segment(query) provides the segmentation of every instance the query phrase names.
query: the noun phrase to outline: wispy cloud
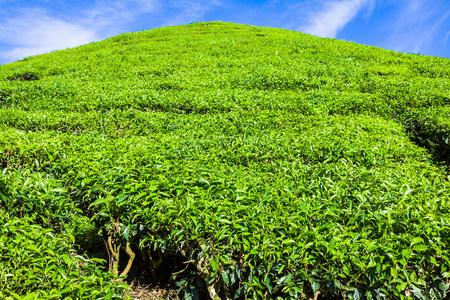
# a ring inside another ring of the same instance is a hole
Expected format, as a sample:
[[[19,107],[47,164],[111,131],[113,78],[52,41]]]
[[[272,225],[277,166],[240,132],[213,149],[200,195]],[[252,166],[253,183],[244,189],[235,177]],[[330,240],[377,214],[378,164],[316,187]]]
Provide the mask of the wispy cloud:
[[[181,1],[175,1],[174,6],[182,9],[186,18],[190,18],[194,19],[196,18],[200,18],[204,15],[205,7],[206,2],[207,4],[207,1],[195,0],[183,0]]]
[[[47,8],[39,7],[17,10],[9,14],[12,17],[4,17],[0,19],[0,42],[9,46],[0,49],[0,63],[8,62],[28,56],[76,46],[102,39],[121,32],[125,26],[139,16],[157,11],[159,0],[98,0],[82,8],[71,7],[60,7],[60,12]],[[64,12],[64,8],[71,12]]]
[[[299,28],[298,30],[307,33],[323,37],[335,38],[340,30],[344,28],[357,14],[362,9],[365,7],[369,8],[366,14],[367,18],[372,13],[375,5],[375,0],[343,0],[339,1],[326,1],[320,9],[310,12],[309,20],[306,25]]]
[[[97,31],[101,31],[105,30],[111,32],[120,30],[124,26],[135,21],[135,19],[142,15],[157,12],[160,8],[161,4],[159,0],[97,0],[94,5],[88,7],[82,11],[80,13],[79,21],[92,27],[96,28]]]
[[[78,25],[48,17],[42,11],[34,10],[16,18],[4,20],[0,26],[0,40],[4,43],[12,45],[9,49],[0,51],[0,55],[10,61],[32,55],[49,52],[55,50],[62,49],[88,43],[96,40],[97,36],[94,30]]]
[[[75,46],[103,39],[107,37],[129,31],[148,29],[161,26],[183,24],[195,21],[201,21],[206,12],[222,3],[220,0],[84,0],[81,4],[76,1],[38,1],[12,0],[8,1],[0,0],[0,64],[5,63],[31,55],[40,54]],[[14,6],[15,12],[7,11]]]
[[[445,47],[449,34],[445,35],[446,30],[444,25],[449,25],[450,13],[450,9],[445,10],[428,1],[421,0],[404,1],[406,2],[401,12],[391,26],[392,30],[386,42],[386,46],[394,50],[415,53],[425,53],[431,51],[431,48],[435,48],[439,42]],[[437,36],[441,36],[440,40]]]
[[[449,19],[450,15],[450,8],[440,19],[434,26],[432,29],[433,33],[434,32],[440,27]],[[450,33],[450,31],[448,31],[444,39],[444,45],[448,44],[447,43],[448,37]]]
[[[181,24],[185,24],[190,22],[201,21],[207,11],[222,4],[223,3],[219,0],[171,0],[167,2],[169,2],[171,7],[175,9],[176,13],[174,14],[163,23],[163,26]]]

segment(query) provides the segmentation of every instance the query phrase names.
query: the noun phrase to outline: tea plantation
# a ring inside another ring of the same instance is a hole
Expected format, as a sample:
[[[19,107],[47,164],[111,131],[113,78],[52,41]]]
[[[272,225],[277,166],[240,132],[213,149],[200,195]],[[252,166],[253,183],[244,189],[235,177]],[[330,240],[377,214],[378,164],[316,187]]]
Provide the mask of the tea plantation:
[[[122,299],[128,288],[120,276],[127,276],[135,260],[143,261],[155,282],[175,256],[182,261],[182,268],[172,276],[180,288],[179,296],[187,299],[443,299],[450,297],[450,186],[448,165],[450,154],[450,60],[395,52],[337,40],[320,38],[292,31],[212,21],[125,34],[99,42],[29,58],[0,67],[0,294],[0,299]],[[102,239],[98,250],[106,252],[110,273],[97,258],[83,256],[76,246],[93,237]]]

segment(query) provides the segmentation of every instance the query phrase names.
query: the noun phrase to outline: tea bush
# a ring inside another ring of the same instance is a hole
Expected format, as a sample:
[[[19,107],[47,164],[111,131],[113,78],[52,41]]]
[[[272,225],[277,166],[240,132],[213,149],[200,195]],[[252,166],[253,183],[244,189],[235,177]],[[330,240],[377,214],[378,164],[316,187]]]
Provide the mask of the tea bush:
[[[127,288],[125,284],[104,272],[98,265],[98,259],[88,259],[76,254],[76,251],[72,249],[73,237],[65,234],[57,234],[53,230],[40,227],[33,219],[13,217],[4,212],[0,217],[1,224],[0,231],[0,262],[1,266],[0,273],[0,298],[5,299],[123,299],[123,295]]]
[[[443,299],[449,296],[450,186],[446,164],[449,152],[448,115],[449,94],[448,59],[411,55],[336,40],[319,38],[291,31],[218,22],[210,22],[125,34],[96,43],[33,57],[0,67],[0,210],[8,213],[6,219],[62,237],[53,241],[67,241],[67,234],[86,238],[98,231],[108,248],[110,270],[118,276],[126,276],[139,255],[156,281],[159,273],[174,256],[183,260],[186,267],[172,276],[186,299],[198,298],[206,290],[210,298],[232,299],[408,299]],[[114,282],[112,274],[100,271],[93,261],[61,253],[73,261],[86,261],[96,279],[87,279],[85,294],[100,298],[103,293],[119,297],[124,285],[118,283],[105,292],[103,282]],[[62,293],[59,274],[49,272],[47,293]],[[22,293],[27,283],[19,282],[7,297]],[[73,273],[87,276],[82,266]],[[17,234],[17,245],[26,242]],[[15,246],[25,253],[32,248]],[[46,269],[58,264],[52,260]],[[35,247],[38,241],[26,240]]]

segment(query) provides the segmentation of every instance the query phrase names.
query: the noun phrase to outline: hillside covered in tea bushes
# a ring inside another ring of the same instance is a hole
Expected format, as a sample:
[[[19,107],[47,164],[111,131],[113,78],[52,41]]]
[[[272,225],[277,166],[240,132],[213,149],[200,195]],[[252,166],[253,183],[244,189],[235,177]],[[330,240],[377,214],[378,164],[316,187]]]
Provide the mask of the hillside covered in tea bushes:
[[[450,60],[396,52],[284,30],[212,21],[124,34],[100,42],[28,58],[0,67],[0,223],[0,299],[121,299],[128,288],[117,276],[127,276],[138,259],[157,282],[176,257],[182,267],[172,276],[179,289],[179,298],[194,299],[442,299],[450,296],[450,186],[448,165],[450,154]],[[77,253],[78,246],[94,238],[101,239],[97,250],[105,253],[111,272],[103,269],[100,260]]]

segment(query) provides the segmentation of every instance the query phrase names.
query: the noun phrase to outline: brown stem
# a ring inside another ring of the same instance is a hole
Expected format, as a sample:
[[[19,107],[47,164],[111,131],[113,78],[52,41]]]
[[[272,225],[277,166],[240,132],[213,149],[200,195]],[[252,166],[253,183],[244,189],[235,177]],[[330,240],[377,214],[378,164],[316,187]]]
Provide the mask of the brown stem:
[[[197,264],[197,268],[200,273],[201,273],[201,277],[206,278],[207,278],[208,274],[209,274],[207,270],[208,269],[203,269],[203,266],[202,265],[205,259],[204,255],[203,257],[201,257]]]
[[[108,239],[108,245],[110,249],[112,256],[112,272],[117,275],[118,275],[118,271],[120,256],[120,245],[118,244],[113,246],[111,236],[109,236]]]
[[[216,300],[220,299],[219,294],[220,291],[222,287],[222,283],[218,280],[217,279],[212,283],[207,285],[207,288],[209,295],[211,299]],[[200,259],[197,263],[197,269],[200,273],[200,276],[206,281],[209,275],[209,271],[206,266],[205,266],[207,262],[205,262],[205,256],[204,256],[200,258]]]
[[[135,253],[131,250],[130,243],[131,242],[127,241],[125,250],[128,255],[129,255],[129,259],[126,267],[123,272],[122,272],[120,276],[124,276],[127,275],[127,274],[131,268],[133,262],[135,257]],[[120,252],[120,249],[119,250]]]
[[[321,292],[319,291],[315,293],[314,296],[314,300],[317,300]]]
[[[112,270],[112,258],[108,245],[108,243],[105,239],[104,241],[105,246],[108,256],[108,266],[109,270]]]
[[[163,260],[163,256],[160,250],[159,249],[157,250],[158,258],[157,260],[154,259],[150,249],[147,249],[147,253],[150,260],[150,266],[152,278],[155,282],[158,281],[158,277],[156,271],[156,270]]]
[[[138,247],[139,252],[141,257],[143,260],[143,261],[147,263],[148,261],[148,257],[143,247]]]

